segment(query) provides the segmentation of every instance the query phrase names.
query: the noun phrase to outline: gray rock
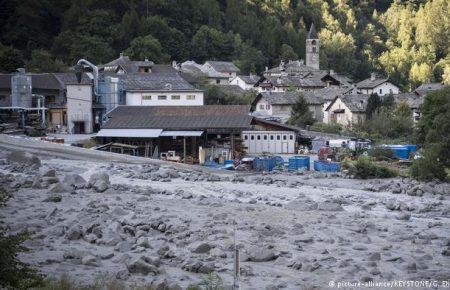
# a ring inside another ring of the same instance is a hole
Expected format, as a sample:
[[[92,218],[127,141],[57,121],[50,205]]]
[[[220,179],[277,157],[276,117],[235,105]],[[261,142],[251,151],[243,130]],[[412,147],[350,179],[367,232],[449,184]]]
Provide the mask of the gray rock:
[[[95,191],[99,193],[102,193],[106,191],[109,187],[109,183],[103,180],[97,180],[92,186]]]
[[[263,262],[275,260],[278,256],[273,251],[273,250],[265,248],[260,248],[256,247],[252,249],[251,249],[249,253],[248,259],[249,261],[258,262]]]
[[[45,202],[61,202],[62,200],[62,196],[58,194],[52,194],[50,195],[42,201]]]
[[[147,237],[141,237],[137,239],[136,244],[138,246],[146,248],[150,248],[150,244]]]
[[[66,238],[69,240],[77,240],[81,238],[83,234],[83,232],[81,226],[77,225],[70,227],[69,229],[66,233]]]
[[[372,254],[369,257],[369,261],[380,261],[381,259],[381,254],[378,252],[376,252]]]
[[[330,202],[326,201],[318,204],[318,208],[317,209],[321,211],[344,211],[344,210],[340,204],[335,202]]]
[[[83,265],[93,266],[97,267],[100,266],[99,262],[98,262],[96,257],[92,255],[88,255],[84,257],[83,257],[81,261]]]
[[[74,189],[73,188],[66,184],[65,184],[58,182],[51,187],[49,191],[52,193],[65,193],[70,192]]]
[[[28,165],[40,167],[41,165],[41,160],[36,156],[28,152],[20,151],[13,151],[7,156],[7,160],[8,162],[26,164]]]
[[[110,185],[109,175],[105,172],[97,172],[99,173],[95,173],[90,176],[89,183],[91,186],[95,184],[98,181],[103,181],[107,184]]]
[[[84,178],[77,174],[66,174],[63,180],[63,183],[74,187],[77,188],[81,188],[85,186],[86,186],[86,181]]]
[[[147,275],[151,273],[155,275],[159,274],[159,270],[156,266],[149,263],[141,257],[133,259],[131,261],[126,264],[127,268],[130,273],[138,273],[142,274]]]
[[[396,219],[401,220],[406,220],[406,221],[410,219],[411,215],[411,214],[407,212],[403,212],[396,216]]]
[[[56,177],[56,171],[54,169],[50,169],[48,170],[45,172],[44,172],[42,176],[45,177]]]
[[[212,246],[210,244],[206,243],[200,243],[200,244],[193,246],[192,250],[190,250],[194,253],[202,254],[209,253],[209,252],[212,248]]]

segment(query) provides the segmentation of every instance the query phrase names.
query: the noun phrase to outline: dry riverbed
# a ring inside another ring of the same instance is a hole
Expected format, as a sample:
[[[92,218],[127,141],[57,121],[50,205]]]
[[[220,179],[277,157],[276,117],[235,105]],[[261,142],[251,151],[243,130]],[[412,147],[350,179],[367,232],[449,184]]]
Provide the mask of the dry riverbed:
[[[34,233],[26,245],[31,251],[20,255],[21,259],[47,275],[57,277],[65,273],[80,282],[88,284],[103,275],[122,281],[126,285],[165,285],[169,289],[184,289],[187,285],[199,282],[204,274],[212,271],[223,277],[225,286],[233,284],[234,223],[235,223],[237,244],[241,252],[241,289],[327,289],[330,281],[362,281],[429,280],[450,281],[450,184],[418,183],[409,179],[397,179],[364,181],[349,179],[342,175],[311,172],[300,174],[277,173],[262,175],[240,175],[202,172],[178,167],[173,164],[132,164],[86,161],[41,157],[40,162],[26,154],[14,154],[8,159],[10,152],[2,150],[0,154],[0,185],[13,195],[5,207],[0,208],[0,220],[14,232],[28,230]]]

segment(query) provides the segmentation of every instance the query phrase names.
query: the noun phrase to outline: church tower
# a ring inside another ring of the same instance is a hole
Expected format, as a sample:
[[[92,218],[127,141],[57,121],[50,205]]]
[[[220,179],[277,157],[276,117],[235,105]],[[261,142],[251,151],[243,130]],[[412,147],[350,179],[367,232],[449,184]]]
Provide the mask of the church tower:
[[[311,26],[306,41],[306,66],[308,66],[312,68],[319,69],[319,50],[320,44],[314,24],[313,22]]]

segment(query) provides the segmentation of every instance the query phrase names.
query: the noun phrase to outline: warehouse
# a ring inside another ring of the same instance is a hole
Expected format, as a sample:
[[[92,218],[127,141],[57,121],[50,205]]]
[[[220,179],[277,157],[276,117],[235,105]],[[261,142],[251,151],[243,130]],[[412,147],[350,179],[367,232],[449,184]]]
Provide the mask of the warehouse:
[[[243,136],[243,132],[257,131],[261,133],[274,131],[286,133],[280,135],[267,135],[270,142],[267,152],[285,151],[292,152],[296,137],[296,129],[280,124],[257,119],[249,115],[250,106],[234,105],[225,106],[213,105],[205,106],[119,106],[108,114],[106,122],[96,136],[102,145],[103,150],[120,147],[120,144],[135,146],[133,152],[141,156],[191,163],[201,163],[207,160],[217,159],[222,161],[236,158],[246,153],[261,153],[267,151],[261,150],[257,151],[253,148],[247,148],[249,144],[242,138],[251,138],[249,134]],[[287,147],[283,141],[289,141]],[[273,136],[273,140],[269,137]]]

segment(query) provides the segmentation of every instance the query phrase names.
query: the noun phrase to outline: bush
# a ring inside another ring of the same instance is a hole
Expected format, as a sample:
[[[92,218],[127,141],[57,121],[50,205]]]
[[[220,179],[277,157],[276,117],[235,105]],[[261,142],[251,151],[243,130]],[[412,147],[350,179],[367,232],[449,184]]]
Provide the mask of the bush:
[[[369,151],[369,155],[377,160],[383,161],[387,161],[391,159],[394,159],[394,154],[393,150],[382,148],[375,148]]]
[[[341,133],[342,129],[342,125],[337,123],[327,124],[319,122],[314,124],[310,127],[311,132],[312,131],[316,131],[326,133],[332,133],[337,134]]]
[[[19,252],[23,252],[28,250],[21,244],[30,237],[26,231],[15,235],[9,235],[7,228],[0,226],[0,289],[6,288],[19,289],[26,289],[30,287],[38,285],[41,281],[41,277],[36,272],[36,271],[30,268],[24,263],[19,260],[17,256]],[[4,188],[0,187],[0,206],[5,206],[10,196],[8,192]]]
[[[354,176],[354,177],[359,179],[378,178],[389,178],[397,176],[398,172],[390,168],[382,166],[379,166],[373,163],[370,158],[365,156],[361,155],[354,164],[354,166],[349,166],[349,174]]]
[[[443,146],[439,144],[434,144],[424,151],[423,155],[420,159],[414,160],[411,169],[411,176],[416,179],[422,181],[430,181],[434,179],[443,180],[447,179],[447,175],[445,170],[445,166],[442,160]]]

